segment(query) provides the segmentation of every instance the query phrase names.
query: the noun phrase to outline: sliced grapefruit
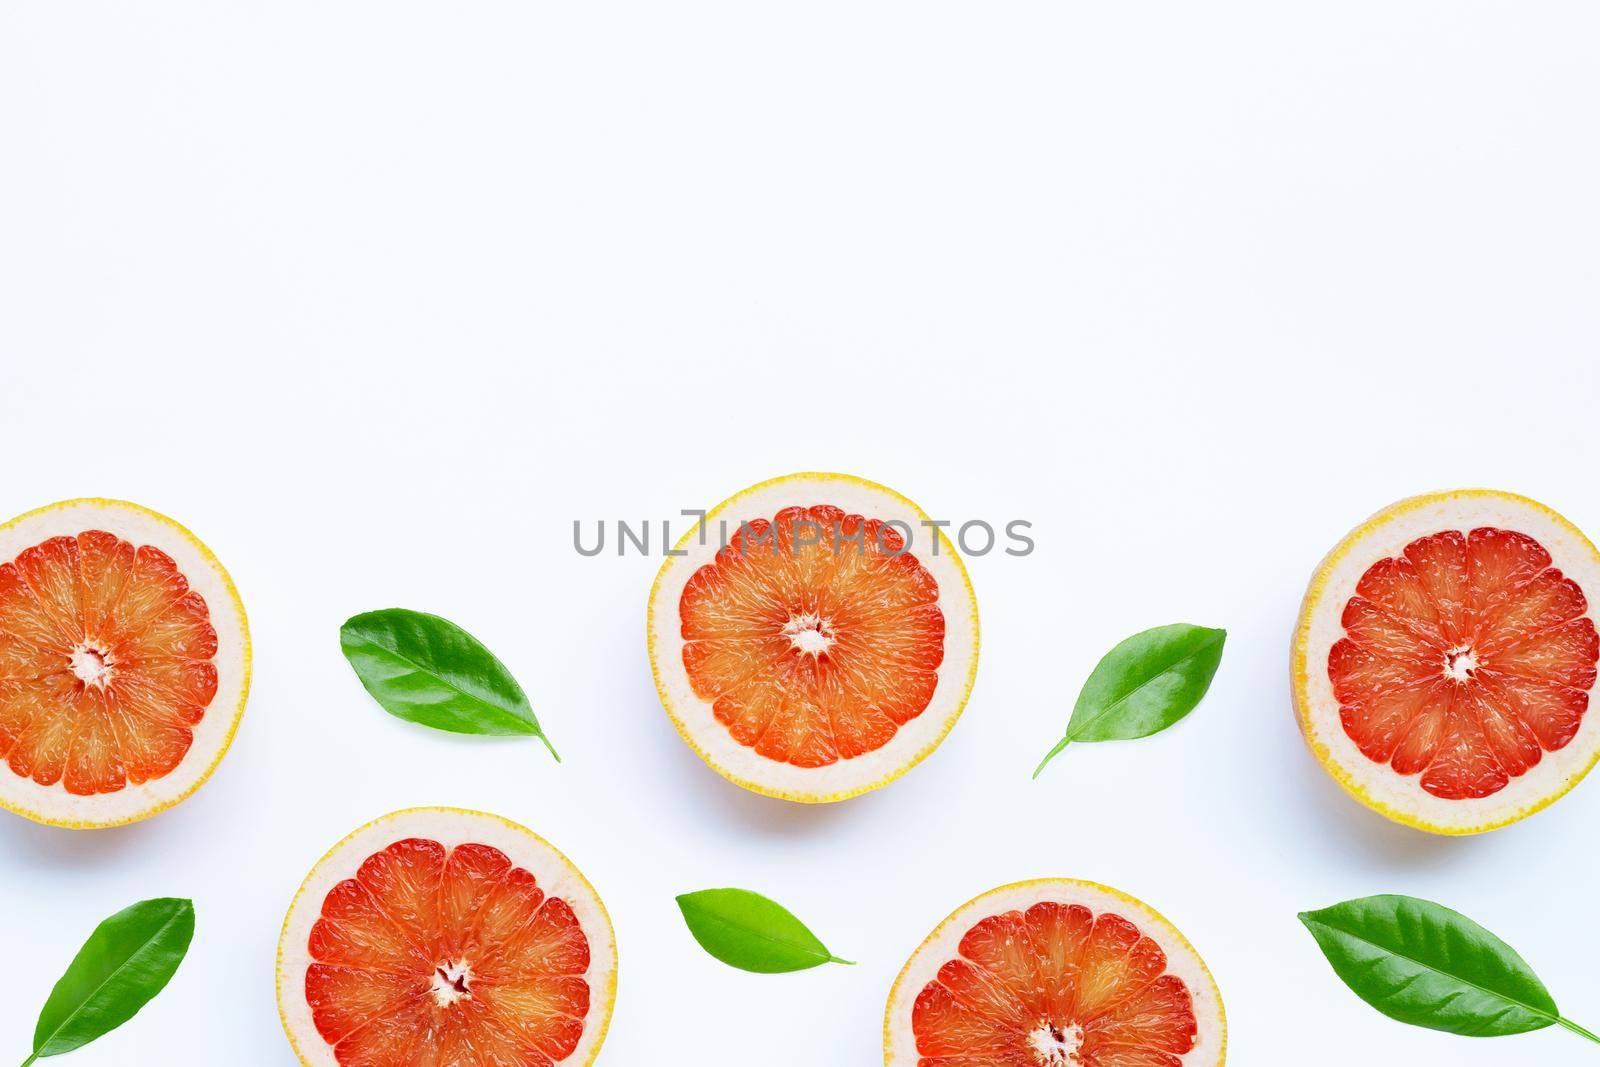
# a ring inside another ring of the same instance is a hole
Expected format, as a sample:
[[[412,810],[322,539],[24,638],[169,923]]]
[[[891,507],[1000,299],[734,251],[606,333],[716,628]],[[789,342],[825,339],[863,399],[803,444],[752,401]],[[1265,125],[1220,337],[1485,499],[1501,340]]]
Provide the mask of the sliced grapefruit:
[[[843,474],[803,473],[762,482],[717,505],[669,554],[652,588],[648,613],[648,648],[660,700],[683,738],[713,769],[740,786],[770,796],[809,803],[841,800],[885,785],[927,756],[951,729],[963,708],[975,677],[979,639],[976,601],[963,564],[951,543],[915,504],[884,486]]]
[[[250,645],[244,609],[229,575],[205,545],[174,521],[133,503],[80,498],[37,509],[0,526],[0,760],[0,805],[37,821],[75,828],[107,827],[144,819],[187,798],[211,775],[228,747],[244,710],[250,675]]]
[[[1600,756],[1600,726],[1589,709],[1600,648],[1589,599],[1600,587],[1600,554],[1578,529],[1552,510],[1527,498],[1490,490],[1463,490],[1413,497],[1386,508],[1344,538],[1317,568],[1306,595],[1292,649],[1291,671],[1296,708],[1307,743],[1326,770],[1359,801],[1394,820],[1439,834],[1468,834],[1501,827],[1544,808],[1576,785]]]
[[[909,959],[890,992],[885,1021],[885,1063],[891,1067],[1216,1067],[1225,1061],[1226,1023],[1219,991],[1200,956],[1172,925],[1142,902],[1105,886],[1069,879],[1043,879],[999,887],[967,903],[941,923]]]
[[[617,960],[612,925],[598,894],[568,859],[532,831],[496,816],[446,807],[397,811],[358,829],[333,848],[312,870],[290,906],[278,948],[277,991],[280,1017],[300,1063],[317,1067],[428,1067],[589,1065],[596,1060],[609,1023],[615,994]]]

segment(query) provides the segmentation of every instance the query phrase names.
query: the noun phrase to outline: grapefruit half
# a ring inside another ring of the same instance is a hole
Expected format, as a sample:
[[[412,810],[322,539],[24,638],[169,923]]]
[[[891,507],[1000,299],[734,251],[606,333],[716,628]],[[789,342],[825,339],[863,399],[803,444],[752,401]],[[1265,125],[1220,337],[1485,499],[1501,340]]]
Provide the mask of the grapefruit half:
[[[1200,956],[1172,925],[1142,902],[1103,885],[1070,879],[1042,879],[999,887],[967,903],[941,923],[910,958],[891,989],[884,1023],[885,1064],[894,1067],[1213,1067],[1225,1061],[1226,1023],[1219,991]]]
[[[294,898],[284,925],[278,950],[277,993],[281,1022],[302,1064],[324,1067],[452,1067],[491,1064],[543,1067],[593,1064],[605,1037],[615,997],[617,957],[611,921],[596,891],[566,857],[528,829],[494,815],[451,808],[415,808],[392,813],[354,831],[317,863]]]
[[[109,827],[143,819],[186,799],[210,776],[228,748],[244,710],[250,677],[250,644],[245,612],[229,575],[205,545],[173,520],[135,504],[107,499],[77,499],[37,509],[0,526],[0,760],[0,805],[42,823],[75,828]]]
[[[1600,587],[1600,554],[1576,527],[1546,506],[1521,496],[1490,490],[1460,490],[1414,497],[1385,508],[1344,538],[1316,569],[1303,604],[1290,656],[1294,702],[1305,739],[1322,766],[1356,799],[1393,820],[1439,834],[1469,834],[1505,826],[1551,804],[1578,783],[1600,756],[1600,726],[1589,711],[1600,648],[1589,599]]]
[[[976,598],[956,548],[914,503],[884,486],[850,475],[804,472],[760,483],[719,504],[679,542],[656,576],[648,607],[648,650],[661,702],[683,739],[716,771],[747,790],[803,803],[836,801],[876,789],[895,779],[937,747],[961,714],[975,677],[979,640]]]

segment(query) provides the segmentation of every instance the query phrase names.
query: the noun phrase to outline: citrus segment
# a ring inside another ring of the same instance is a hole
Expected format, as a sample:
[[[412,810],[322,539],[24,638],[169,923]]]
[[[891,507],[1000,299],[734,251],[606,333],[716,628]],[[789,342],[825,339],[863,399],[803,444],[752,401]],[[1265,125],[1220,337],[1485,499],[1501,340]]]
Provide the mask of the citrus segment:
[[[593,1062],[608,1020],[615,979],[615,951],[609,922],[597,896],[565,858],[530,832],[492,816],[449,809],[418,809],[389,816],[352,834],[315,868],[291,908],[280,947],[279,1000],[287,1031],[303,1063],[401,1067],[417,1063],[550,1065]]]
[[[977,615],[969,581],[953,546],[913,504],[882,486],[846,475],[798,474],[756,485],[713,509],[670,553],[652,590],[649,611],[649,653],[663,705],[686,741],[721,774],[754,791],[800,801],[838,800],[883,785],[928,754],[959,717],[977,665]]]
[[[1194,950],[1161,917],[1137,901],[1100,886],[1069,880],[1047,880],[1003,887],[977,898],[948,918],[911,958],[891,993],[886,1020],[886,1063],[900,1067],[964,1067],[981,1064],[1003,1067],[1175,1067],[1222,1063],[1226,1029],[1216,988]]]
[[[69,825],[111,825],[144,817],[191,793],[221,758],[242,710],[248,679],[248,635],[232,582],[203,545],[175,523],[140,507],[115,501],[69,501],[21,517],[0,528],[0,760],[0,802],[33,818]]]
[[[1541,807],[1575,784],[1600,752],[1600,737],[1586,718],[1600,644],[1584,590],[1600,577],[1600,556],[1569,523],[1531,500],[1486,491],[1465,491],[1403,501],[1342,541],[1319,571],[1306,598],[1294,652],[1297,707],[1313,749],[1353,793],[1387,815],[1439,832],[1470,832],[1504,824]]]

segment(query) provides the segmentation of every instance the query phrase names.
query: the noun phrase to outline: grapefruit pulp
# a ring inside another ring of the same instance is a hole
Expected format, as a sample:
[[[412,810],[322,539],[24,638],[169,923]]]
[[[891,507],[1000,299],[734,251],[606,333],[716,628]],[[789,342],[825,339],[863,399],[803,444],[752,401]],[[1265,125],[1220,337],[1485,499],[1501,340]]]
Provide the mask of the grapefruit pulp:
[[[1360,801],[1396,821],[1441,834],[1474,833],[1506,825],[1547,806],[1577,783],[1600,755],[1600,730],[1588,710],[1600,647],[1587,596],[1600,587],[1600,553],[1562,516],[1529,499],[1495,491],[1465,490],[1410,498],[1383,510],[1340,542],[1312,577],[1295,635],[1291,667],[1296,708],[1307,742],[1326,770]]]
[[[966,571],[953,545],[913,503],[881,485],[848,475],[804,473],[761,482],[719,505],[681,540],[661,568],[648,601],[648,646],[662,705],[685,740],[714,770],[747,789],[797,802],[841,800],[887,784],[936,748],[962,711],[975,675],[978,649],[977,606]]]
[[[84,499],[63,502],[25,514],[0,527],[0,760],[0,805],[38,821],[69,827],[104,827],[140,820],[179,802],[198,788],[222,759],[242,715],[249,683],[250,644],[244,611],[230,577],[206,547],[178,523],[137,505],[114,500]]]
[[[436,1067],[589,1065],[597,1058],[610,1018],[615,993],[616,949],[611,923],[597,893],[565,856],[526,828],[492,815],[449,808],[420,808],[395,812],[355,831],[317,863],[291,904],[278,947],[277,988],[280,1018],[300,1062],[318,1067]]]
[[[1202,960],[1180,933],[1147,905],[1105,886],[1069,879],[1043,879],[1000,887],[969,902],[945,920],[913,954],[891,989],[885,1020],[885,1063],[891,1067],[1214,1067],[1225,1062],[1226,1026],[1220,994]]]

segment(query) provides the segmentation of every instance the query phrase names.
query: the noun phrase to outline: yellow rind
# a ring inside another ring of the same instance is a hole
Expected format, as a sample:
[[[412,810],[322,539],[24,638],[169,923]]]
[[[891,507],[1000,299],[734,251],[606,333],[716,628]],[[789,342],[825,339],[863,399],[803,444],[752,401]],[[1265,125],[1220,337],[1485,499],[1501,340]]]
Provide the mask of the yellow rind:
[[[521,824],[496,814],[458,807],[433,805],[399,809],[365,823],[344,836],[313,865],[293,897],[282,924],[275,960],[275,989],[280,1023],[297,1058],[304,1067],[312,1067],[288,1021],[284,1006],[283,970],[286,941],[290,924],[306,890],[320,869],[357,836],[372,828],[409,815],[428,813],[448,813],[492,820],[528,837],[548,849],[564,864],[591,896],[606,924],[606,931],[613,961],[618,959],[614,925],[600,895],[579,868],[562,852],[544,838]],[[603,1010],[598,1019],[598,1038],[588,1059],[581,1064],[574,1063],[571,1067],[590,1067],[597,1059],[608,1033],[616,996],[617,968],[614,964],[606,984]]]
[[[30,510],[0,525],[0,533],[20,525],[29,519],[69,507],[87,506],[134,511],[156,520],[171,529],[189,542],[215,570],[230,595],[231,605],[238,619],[242,640],[242,681],[241,692],[228,729],[210,764],[191,786],[179,795],[139,812],[113,819],[90,821],[53,818],[0,797],[1,808],[43,824],[70,829],[105,829],[138,822],[170,809],[190,797],[209,780],[230,748],[243,716],[250,689],[252,672],[252,647],[247,616],[237,589],[229,573],[206,544],[180,523],[161,513],[139,504],[114,498],[86,497],[61,501]]]
[[[681,738],[706,764],[727,780],[745,789],[772,798],[810,804],[833,803],[871,792],[896,780],[925,759],[943,742],[965,709],[974,684],[981,645],[976,595],[962,558],[941,528],[931,526],[955,563],[966,591],[973,631],[973,658],[961,695],[936,736],[900,767],[874,782],[852,789],[825,794],[776,789],[746,779],[719,765],[696,741],[684,720],[673,707],[661,677],[653,625],[657,595],[665,576],[679,559],[669,554],[652,585],[646,609],[647,644],[653,679],[661,703]],[[798,480],[839,481],[860,486],[896,499],[925,520],[933,521],[918,505],[893,489],[859,476],[832,472],[799,472],[764,480],[734,494],[706,513],[703,519],[682,536],[672,550],[676,553],[685,550],[699,525],[707,525],[741,499],[772,486]]]
[[[1562,787],[1502,819],[1472,825],[1450,826],[1434,823],[1378,799],[1334,760],[1328,746],[1313,739],[1307,697],[1309,638],[1312,619],[1321,604],[1332,569],[1368,537],[1398,517],[1442,500],[1481,498],[1506,500],[1540,513],[1569,532],[1600,563],[1600,551],[1573,523],[1546,505],[1525,496],[1504,491],[1478,488],[1441,491],[1405,498],[1375,513],[1341,540],[1318,565],[1304,597],[1291,648],[1291,688],[1297,719],[1308,747],[1324,770],[1349,794],[1370,809],[1398,823],[1430,833],[1449,836],[1466,836],[1490,831],[1515,823],[1548,807],[1574,788],[1600,761],[1599,747],[1581,771]]]
[[[891,1063],[893,1019],[902,994],[902,987],[912,965],[958,917],[987,898],[1020,890],[1043,886],[1070,886],[1084,888],[1107,895],[1134,906],[1142,916],[1154,919],[1195,961],[1209,983],[1217,1006],[1217,1023],[1220,1029],[1217,1065],[1225,1061],[1227,1042],[1227,1026],[1225,1009],[1219,987],[1204,959],[1176,926],[1148,904],[1120,890],[1090,880],[1067,878],[1035,878],[999,886],[978,895],[955,909],[931,932],[908,958],[892,985],[886,1005],[883,1029],[883,1051],[886,1065]]]

